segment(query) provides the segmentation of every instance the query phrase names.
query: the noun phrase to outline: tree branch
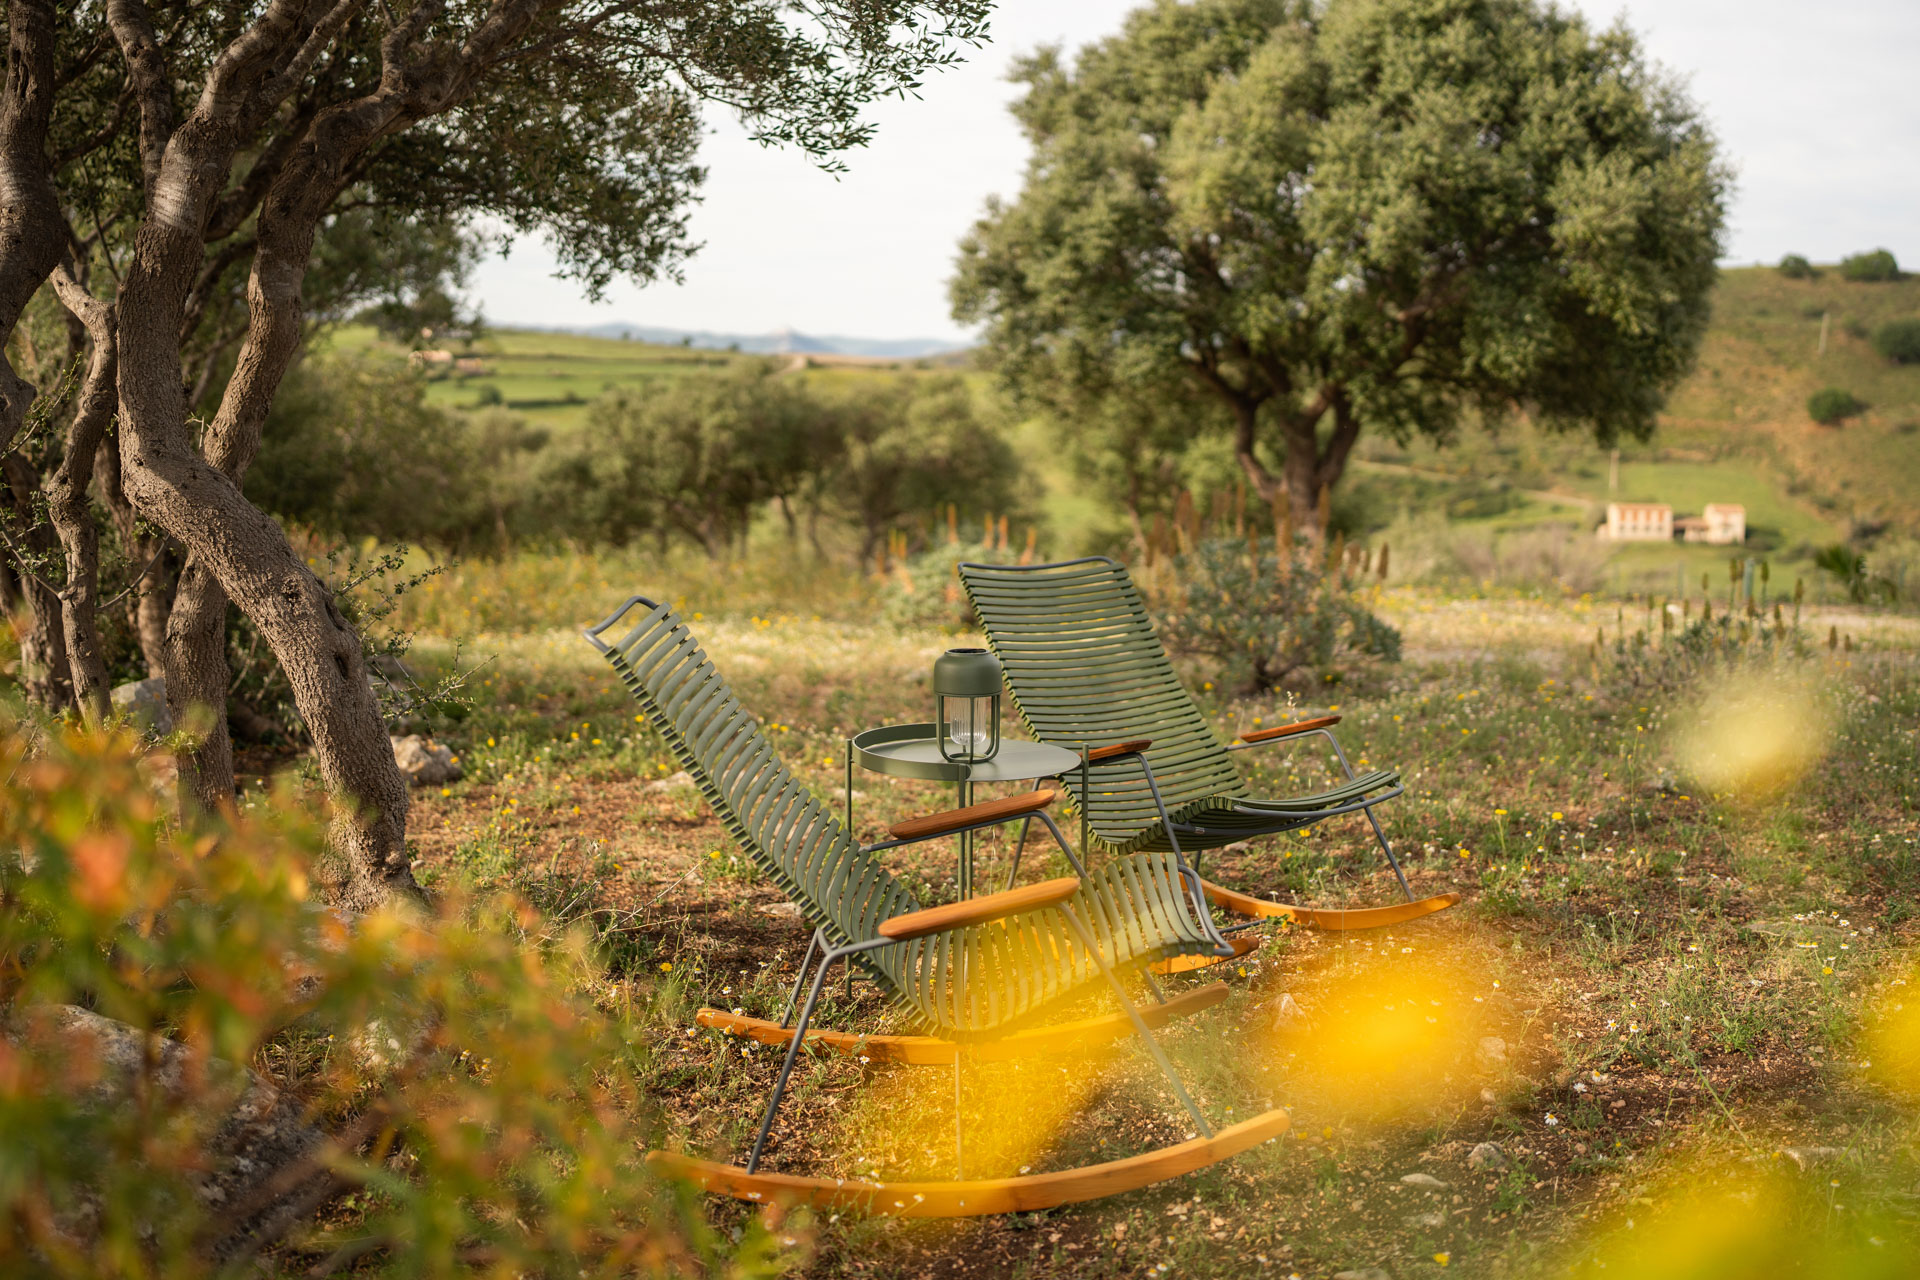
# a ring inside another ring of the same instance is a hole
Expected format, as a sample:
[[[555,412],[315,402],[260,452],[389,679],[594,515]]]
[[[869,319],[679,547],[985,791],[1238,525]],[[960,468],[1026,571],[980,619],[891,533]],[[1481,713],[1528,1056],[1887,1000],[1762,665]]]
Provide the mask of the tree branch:
[[[150,199],[174,125],[175,103],[165,60],[146,5],[140,0],[108,0],[106,13],[108,26],[120,47],[128,69],[129,83],[140,105],[140,151],[145,185]]]
[[[203,235],[208,244],[230,237],[258,207],[296,147],[304,140],[318,107],[312,100],[306,99],[300,104],[288,126],[278,132],[254,160],[243,179],[218,198]]]
[[[0,247],[0,349],[2,353],[26,306],[59,260],[66,237],[64,218],[45,163],[45,147],[55,99],[55,58],[58,42],[58,19],[55,5],[46,0],[12,0],[7,9],[9,46],[4,94],[0,99]],[[12,447],[35,396],[35,388],[15,372],[10,359],[0,353],[0,452]]]
[[[160,539],[158,547],[143,566],[118,593],[106,600],[101,602],[99,606],[102,610],[111,608],[132,594],[146,576],[158,563],[168,549],[168,544],[165,539]]]
[[[1323,397],[1334,413],[1335,426],[1325,449],[1316,460],[1315,476],[1317,488],[1332,489],[1341,477],[1348,459],[1360,434],[1361,424],[1344,389],[1337,386],[1330,387]]]
[[[117,96],[113,117],[104,126],[60,152],[52,158],[51,166],[56,172],[97,151],[118,135],[124,123],[127,111],[135,99],[130,87]]]
[[[55,92],[62,91],[85,75],[114,44],[111,32],[103,29],[96,37],[92,45],[73,62],[59,71],[55,83]]]
[[[304,43],[285,67],[261,87],[262,106],[269,109],[282,101],[302,83],[322,53],[361,4],[361,0],[337,0],[332,9],[317,22]]]
[[[60,594],[68,660],[75,699],[88,723],[100,724],[109,713],[108,677],[97,625],[99,562],[98,531],[86,496],[98,449],[113,418],[117,402],[117,347],[113,308],[90,294],[71,266],[63,264],[53,272],[52,283],[61,303],[83,325],[93,350],[60,464],[45,484],[50,518],[60,539],[66,562],[65,584]]]

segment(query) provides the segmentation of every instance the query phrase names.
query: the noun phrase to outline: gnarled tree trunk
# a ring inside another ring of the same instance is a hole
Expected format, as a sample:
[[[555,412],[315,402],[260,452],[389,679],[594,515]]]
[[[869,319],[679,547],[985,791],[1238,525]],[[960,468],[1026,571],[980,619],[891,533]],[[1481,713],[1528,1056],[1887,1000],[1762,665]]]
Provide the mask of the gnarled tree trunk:
[[[45,146],[55,93],[56,6],[48,0],[12,0],[7,9],[9,46],[4,92],[0,92],[0,455],[8,455],[4,480],[13,509],[24,518],[14,522],[22,537],[36,539],[28,552],[36,560],[53,549],[51,534],[42,527],[30,536],[27,530],[38,524],[32,509],[38,482],[23,460],[12,454],[36,393],[32,383],[20,376],[5,353],[5,344],[31,299],[60,258],[64,245],[64,225],[57,196],[45,168]],[[18,564],[20,587],[31,609],[31,623],[22,644],[23,669],[30,696],[51,706],[64,705],[70,691],[58,595],[29,563]]]
[[[9,49],[4,93],[0,93],[0,453],[12,448],[36,393],[32,384],[18,374],[4,354],[4,340],[11,335],[24,309],[59,260],[64,246],[64,225],[56,193],[48,176],[43,156],[55,93],[56,11],[50,0],[14,0],[8,5]]]
[[[60,592],[45,576],[46,570],[59,558],[59,546],[51,527],[39,518],[37,502],[40,495],[39,478],[30,464],[17,453],[7,455],[0,467],[6,491],[6,511],[13,529],[10,540],[18,565],[27,611],[26,627],[20,632],[20,682],[30,701],[52,712],[63,712],[73,705],[73,693]]]
[[[137,509],[185,547],[188,560],[175,596],[166,649],[169,704],[177,719],[213,711],[209,745],[194,758],[187,787],[202,804],[230,804],[234,779],[224,723],[225,665],[215,628],[229,595],[259,628],[286,676],[313,740],[315,758],[336,807],[327,890],[337,904],[362,909],[414,888],[405,845],[407,791],[385,734],[358,639],[325,586],[295,553],[277,524],[246,499],[235,481],[257,446],[259,425],[298,339],[298,288],[317,219],[338,188],[300,193],[321,198],[311,217],[298,199],[263,206],[261,239],[277,213],[292,213],[291,258],[258,253],[249,286],[250,332],[202,458],[187,431],[179,333],[201,256],[202,234],[234,158],[248,115],[273,108],[275,64],[298,39],[301,5],[276,2],[216,60],[196,109],[174,129],[164,67],[143,12],[115,5],[113,19],[141,104],[149,202],[119,296],[122,483]],[[275,184],[276,195],[290,177],[284,170]]]
[[[53,282],[61,301],[85,328],[92,350],[61,462],[45,484],[50,520],[61,544],[67,570],[60,594],[63,633],[73,697],[87,723],[100,724],[110,709],[108,679],[97,622],[99,566],[99,537],[86,494],[95,468],[95,456],[113,418],[117,401],[117,356],[112,309],[90,295],[72,272],[63,267],[55,271]]]
[[[247,186],[266,174],[249,282],[247,335],[201,454],[187,432],[181,342],[204,244],[241,143],[295,91],[357,5],[275,0],[214,60],[195,108],[176,125],[165,54],[142,6],[123,0],[109,6],[109,22],[125,56],[141,117],[141,150],[149,202],[119,294],[122,483],[137,509],[179,542],[187,557],[168,622],[166,658],[170,708],[179,722],[201,705],[216,711],[207,742],[186,773],[187,790],[204,805],[229,803],[234,781],[225,726],[224,608],[229,598],[260,630],[287,678],[336,809],[329,897],[343,906],[364,907],[415,889],[404,844],[408,794],[385,731],[358,637],[323,584],[294,551],[277,524],[242,496],[239,481],[259,446],[261,427],[301,337],[300,290],[318,226],[368,146],[422,115],[444,110],[465,89],[475,66],[502,53],[539,11],[531,0],[496,4],[458,47],[423,56],[413,47],[444,9],[426,2],[389,21],[378,84],[363,96],[306,115],[298,108],[299,134],[248,175]]]
[[[127,624],[137,643],[149,678],[164,678],[166,663],[166,626],[181,565],[167,539],[144,527],[123,488],[118,440],[110,437],[95,455],[95,487],[113,525],[133,578],[124,595]]]

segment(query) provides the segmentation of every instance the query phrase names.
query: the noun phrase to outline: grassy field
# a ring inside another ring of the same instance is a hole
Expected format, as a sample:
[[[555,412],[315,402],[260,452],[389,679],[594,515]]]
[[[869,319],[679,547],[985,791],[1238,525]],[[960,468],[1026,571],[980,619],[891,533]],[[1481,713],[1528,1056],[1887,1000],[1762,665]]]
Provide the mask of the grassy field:
[[[584,423],[587,404],[605,393],[708,372],[747,358],[726,352],[551,332],[505,328],[494,330],[472,345],[456,344],[456,355],[477,357],[483,366],[479,373],[435,373],[429,384],[427,402],[445,410],[473,411],[498,405],[521,414],[534,424],[565,432]],[[811,357],[772,357],[800,369],[818,370],[818,377],[857,376],[917,367],[932,367],[930,363],[815,356]],[[366,327],[349,327],[334,339],[341,350],[383,353],[398,360],[401,354]]]
[[[484,375],[443,375],[429,385],[428,402],[444,409],[471,410],[498,403],[541,425],[564,430],[584,423],[586,404],[605,393],[691,375],[726,366],[733,360],[728,354],[555,333],[503,330],[491,334],[473,348],[485,367]]]
[[[1350,676],[1312,704],[1225,698],[1204,667],[1184,674],[1223,737],[1309,709],[1337,710],[1348,750],[1404,770],[1409,794],[1381,812],[1418,892],[1462,891],[1463,905],[1420,923],[1367,934],[1264,928],[1261,948],[1222,975],[1230,1000],[1163,1037],[1216,1120],[1277,1104],[1292,1109],[1290,1136],[1231,1162],[1133,1195],[1049,1213],[937,1224],[796,1216],[796,1269],[818,1276],[1289,1276],[1378,1267],[1391,1276],[1909,1276],[1920,1262],[1920,1118],[1884,1077],[1904,1061],[1874,1038],[1878,1010],[1897,1011],[1913,971],[1920,883],[1920,628],[1904,617],[1812,610],[1803,659],[1731,671],[1732,693],[1759,691],[1766,740],[1802,744],[1806,773],[1771,794],[1708,789],[1688,735],[1702,723],[1748,738],[1754,726],[1714,711],[1715,684],[1658,684],[1655,663],[1594,655],[1595,627],[1614,637],[1644,621],[1609,604],[1395,589],[1379,599],[1408,641],[1404,663]],[[608,1002],[646,1012],[637,1050],[665,1144],[729,1157],[748,1139],[778,1063],[773,1054],[689,1028],[705,1003],[776,1017],[807,932],[724,830],[576,630],[635,589],[678,600],[703,642],[795,772],[838,807],[843,737],[861,727],[926,717],[926,671],[954,635],[870,626],[873,584],[768,561],[748,571],[582,555],[455,571],[407,598],[421,667],[481,659],[471,712],[444,731],[469,771],[464,782],[416,793],[417,868],[430,883],[513,884],[559,915],[593,921],[603,944]],[[820,1058],[805,1063],[770,1150],[771,1168],[820,1174],[949,1177],[955,1107],[967,1131],[970,1177],[1065,1167],[1179,1140],[1185,1130],[1136,1052],[1123,1045],[1073,1060],[947,1072]],[[1350,820],[1211,857],[1208,875],[1251,892],[1329,906],[1390,902],[1395,889],[1363,829]],[[951,802],[938,786],[858,779],[860,836]],[[1328,762],[1311,750],[1241,755],[1256,794],[1294,793],[1325,779]],[[940,843],[886,856],[928,902],[951,895],[951,850]],[[827,1024],[877,1033],[898,1019],[864,985],[828,999]],[[1726,1265],[1685,1267],[1665,1254],[1679,1242]],[[1501,1147],[1501,1168],[1468,1158],[1485,1141]],[[715,1202],[723,1228],[747,1210]]]

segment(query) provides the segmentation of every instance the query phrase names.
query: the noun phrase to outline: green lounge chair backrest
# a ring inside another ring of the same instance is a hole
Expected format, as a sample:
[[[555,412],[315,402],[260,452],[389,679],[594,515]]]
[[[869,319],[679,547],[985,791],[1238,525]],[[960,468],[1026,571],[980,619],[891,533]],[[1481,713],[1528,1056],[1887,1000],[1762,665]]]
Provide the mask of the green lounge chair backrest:
[[[838,818],[791,774],[672,609],[635,597],[589,633],[740,845],[837,945],[875,937],[883,920],[919,906],[883,865],[861,849]],[[900,944],[853,958],[886,990],[931,1027],[957,1039],[999,1029],[1097,977],[1097,970],[1058,912],[1047,911]],[[1172,860],[1140,859],[1116,863],[1092,877],[1073,901],[1109,963],[1206,948],[1208,939],[1187,908]],[[638,607],[646,610],[623,638],[610,645],[600,636]]]
[[[1181,684],[1153,627],[1145,604],[1124,565],[1099,557],[1043,566],[959,565],[959,576],[1004,667],[1013,700],[1029,730],[1042,741],[1078,748],[1083,742],[1093,748],[1131,739],[1152,739],[1149,761],[1169,810],[1177,811],[1198,800],[1246,795],[1245,785],[1214,731]],[[1105,842],[1124,846],[1137,831],[1158,826],[1158,814],[1139,764],[1125,758],[1091,766],[1088,823]]]

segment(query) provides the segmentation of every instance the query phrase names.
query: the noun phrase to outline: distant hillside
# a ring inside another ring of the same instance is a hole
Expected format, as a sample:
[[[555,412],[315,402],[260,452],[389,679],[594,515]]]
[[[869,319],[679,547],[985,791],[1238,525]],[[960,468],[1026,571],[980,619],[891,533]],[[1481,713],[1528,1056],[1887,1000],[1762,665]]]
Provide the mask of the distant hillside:
[[[1608,454],[1587,438],[1552,436],[1520,425],[1495,436],[1469,428],[1444,449],[1421,441],[1403,447],[1384,437],[1363,438],[1347,500],[1377,523],[1397,513],[1442,509],[1452,518],[1509,526],[1551,522],[1597,524],[1609,498],[1665,502],[1695,514],[1706,502],[1739,502],[1747,507],[1756,549],[1769,554],[1806,555],[1813,548],[1885,527],[1920,536],[1920,365],[1896,366],[1873,349],[1871,334],[1888,320],[1920,316],[1920,278],[1881,284],[1848,283],[1828,268],[1816,280],[1788,280],[1771,268],[1743,268],[1724,272],[1696,370],[1674,393],[1653,440],[1622,443],[1618,488],[1613,488]],[[1828,385],[1846,390],[1869,406],[1860,416],[1833,428],[1815,424],[1805,410],[1810,394]],[[1826,318],[1825,350],[1820,341],[1823,314]]]
[[[1814,280],[1789,280],[1770,267],[1726,271],[1716,295],[1714,317],[1695,373],[1674,395],[1660,432],[1670,445],[1701,445],[1742,454],[1778,473],[1789,488],[1838,520],[1883,520],[1910,533],[1920,534],[1920,365],[1896,365],[1874,350],[1871,335],[1888,320],[1920,318],[1920,276],[1876,284],[1846,282],[1830,267]],[[1847,390],[1869,406],[1861,416],[1837,427],[1821,427],[1809,419],[1805,404],[1812,393],[1827,385]],[[1824,315],[1827,344],[1820,351]]]
[[[607,322],[593,325],[548,327],[543,331],[571,333],[600,338],[758,354],[822,354],[901,359],[909,359],[953,352],[957,345],[949,340],[925,338],[877,339],[831,335],[822,336],[808,335],[789,329],[763,334],[735,334],[661,328],[622,322]]]

